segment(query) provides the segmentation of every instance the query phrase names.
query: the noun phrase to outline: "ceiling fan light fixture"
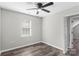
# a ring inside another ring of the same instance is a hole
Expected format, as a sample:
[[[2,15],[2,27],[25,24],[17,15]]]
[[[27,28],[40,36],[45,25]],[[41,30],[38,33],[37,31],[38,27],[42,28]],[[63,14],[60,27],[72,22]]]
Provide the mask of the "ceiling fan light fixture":
[[[41,9],[38,9],[38,11],[41,11]]]

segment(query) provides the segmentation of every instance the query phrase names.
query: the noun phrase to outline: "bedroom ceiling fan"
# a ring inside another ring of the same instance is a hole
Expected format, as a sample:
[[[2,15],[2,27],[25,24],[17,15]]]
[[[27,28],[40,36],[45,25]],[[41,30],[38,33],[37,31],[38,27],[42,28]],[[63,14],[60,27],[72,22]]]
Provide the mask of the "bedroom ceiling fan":
[[[46,9],[44,9],[44,8],[54,4],[53,2],[50,2],[43,5],[44,4],[40,2],[36,4],[37,8],[33,8],[27,9],[25,10],[37,10],[36,14],[39,14],[39,10],[41,10],[45,12],[50,13],[50,11]]]

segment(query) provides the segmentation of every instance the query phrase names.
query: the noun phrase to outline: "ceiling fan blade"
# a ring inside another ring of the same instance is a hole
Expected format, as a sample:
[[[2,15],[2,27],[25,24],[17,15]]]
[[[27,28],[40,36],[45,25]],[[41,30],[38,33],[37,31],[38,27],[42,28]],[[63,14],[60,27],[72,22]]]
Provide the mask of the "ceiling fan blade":
[[[39,14],[39,11],[37,10],[36,14]]]
[[[42,6],[42,8],[55,4],[52,2],[50,2]]]
[[[25,9],[28,10],[37,10],[39,8],[28,8],[30,9]]]
[[[40,9],[48,13],[51,11],[44,9]]]

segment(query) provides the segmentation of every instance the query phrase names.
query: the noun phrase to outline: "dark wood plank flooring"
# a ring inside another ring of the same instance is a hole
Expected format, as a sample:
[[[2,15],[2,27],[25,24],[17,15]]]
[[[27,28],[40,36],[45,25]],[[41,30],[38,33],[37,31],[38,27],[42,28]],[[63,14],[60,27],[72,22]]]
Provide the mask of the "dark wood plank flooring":
[[[42,42],[39,43],[25,47],[13,50],[1,53],[1,56],[58,56],[63,55],[63,51],[59,49],[55,48],[44,43],[40,43]]]

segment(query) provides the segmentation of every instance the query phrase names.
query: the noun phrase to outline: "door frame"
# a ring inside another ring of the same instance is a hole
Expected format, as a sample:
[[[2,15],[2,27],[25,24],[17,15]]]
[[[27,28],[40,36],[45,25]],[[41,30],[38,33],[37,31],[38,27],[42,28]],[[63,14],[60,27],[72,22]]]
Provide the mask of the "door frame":
[[[65,43],[65,54],[68,50],[68,48],[72,48],[73,47],[72,43],[73,39],[73,30],[71,26],[72,24],[72,19],[69,19],[72,17],[79,16],[79,14],[75,14],[73,15],[65,16],[64,19],[64,29],[65,41],[64,39]],[[69,24],[68,25],[68,23],[69,23]]]

